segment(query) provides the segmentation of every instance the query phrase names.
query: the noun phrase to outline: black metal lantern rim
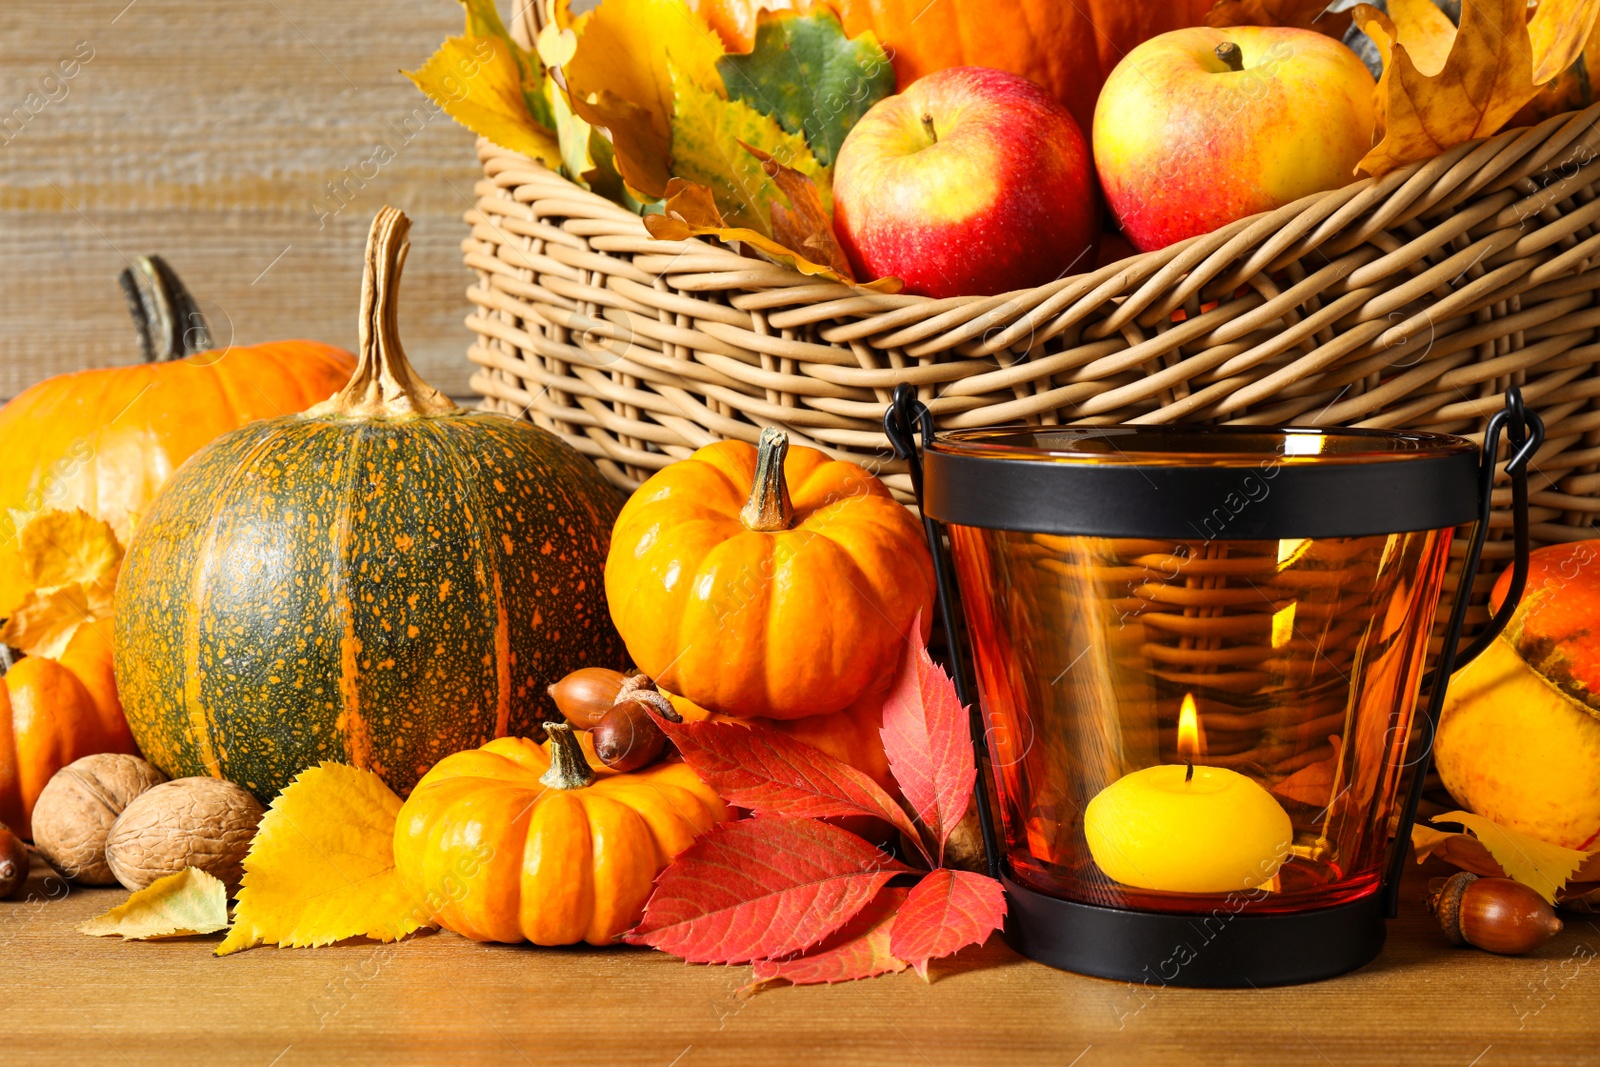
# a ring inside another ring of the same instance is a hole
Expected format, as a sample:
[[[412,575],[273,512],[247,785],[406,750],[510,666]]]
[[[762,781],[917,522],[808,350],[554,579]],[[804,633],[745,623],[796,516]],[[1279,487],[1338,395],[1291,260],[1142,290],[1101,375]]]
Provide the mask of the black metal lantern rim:
[[[1193,542],[1363,536],[1446,528],[1477,520],[1480,511],[1478,447],[1462,438],[1439,434],[1369,430],[1236,427],[1039,428],[1018,426],[939,432],[924,453],[924,512],[932,519],[953,525],[1065,535],[1169,538]]]

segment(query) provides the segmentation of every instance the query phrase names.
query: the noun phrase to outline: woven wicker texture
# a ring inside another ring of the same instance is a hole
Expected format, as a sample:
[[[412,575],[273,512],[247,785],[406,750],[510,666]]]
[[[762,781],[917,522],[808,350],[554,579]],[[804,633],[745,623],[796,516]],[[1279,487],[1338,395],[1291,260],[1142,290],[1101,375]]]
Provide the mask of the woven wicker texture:
[[[719,437],[755,440],[764,425],[782,426],[796,440],[863,463],[909,500],[909,478],[888,452],[880,420],[896,383],[913,383],[943,429],[1008,422],[1338,425],[1435,430],[1475,437],[1513,382],[1546,421],[1550,436],[1534,462],[1533,533],[1538,544],[1587,537],[1600,504],[1599,343],[1598,106],[1455,148],[1423,164],[1304,199],[1192,240],[1029,290],[993,297],[942,300],[870,293],[810,278],[708,241],[654,242],[635,215],[520,156],[480,141],[483,172],[463,252],[478,281],[470,288],[473,384],[490,408],[520,415],[567,438],[623,489]],[[1500,507],[1476,597],[1509,555],[1509,515]]]

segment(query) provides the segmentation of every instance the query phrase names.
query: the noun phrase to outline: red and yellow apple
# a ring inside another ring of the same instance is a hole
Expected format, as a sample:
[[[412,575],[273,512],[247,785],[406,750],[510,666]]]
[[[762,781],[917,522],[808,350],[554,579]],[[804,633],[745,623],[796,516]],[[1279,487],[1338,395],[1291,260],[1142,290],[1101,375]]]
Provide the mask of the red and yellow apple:
[[[1113,70],[1098,98],[1093,128],[1093,155],[1108,203],[1127,237],[1142,251],[1158,249],[1259,212],[1279,207],[1309,194],[1341,187],[1354,179],[1354,168],[1372,145],[1375,82],[1359,58],[1340,42],[1315,32],[1288,28],[1232,27],[1182,29],[1157,36],[1133,49]]]
[[[1098,226],[1094,182],[1086,143],[1070,113],[1035,84],[1018,76],[987,68],[959,67],[936,72],[913,83],[902,93],[877,102],[854,126],[838,152],[833,178],[836,231],[853,267],[862,278],[899,277],[909,292],[938,297],[993,294],[1045,284],[1073,269],[1090,269]]]
[[[1546,547],[1532,554],[1528,587],[1506,631],[1477,659],[1454,674],[1434,744],[1435,765],[1448,792],[1477,814],[1548,843],[1584,850],[1600,849],[1600,540]],[[1509,571],[1498,581],[1490,600],[1497,609],[1509,587]]]

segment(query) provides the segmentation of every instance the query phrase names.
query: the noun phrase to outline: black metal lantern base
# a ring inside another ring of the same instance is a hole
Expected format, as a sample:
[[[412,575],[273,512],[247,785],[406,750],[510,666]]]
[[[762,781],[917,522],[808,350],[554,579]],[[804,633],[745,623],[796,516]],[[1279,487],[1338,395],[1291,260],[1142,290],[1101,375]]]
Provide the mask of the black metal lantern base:
[[[1231,912],[1225,905],[1211,913],[1185,914],[1124,910],[1066,901],[1031,890],[1002,875],[1009,907],[1004,934],[1011,946],[1024,956],[1070,972],[1154,986],[1229,988],[1296,984],[1330,978],[1356,969],[1376,958],[1385,940],[1383,896],[1377,892],[1347,904],[1308,911],[1266,915]]]

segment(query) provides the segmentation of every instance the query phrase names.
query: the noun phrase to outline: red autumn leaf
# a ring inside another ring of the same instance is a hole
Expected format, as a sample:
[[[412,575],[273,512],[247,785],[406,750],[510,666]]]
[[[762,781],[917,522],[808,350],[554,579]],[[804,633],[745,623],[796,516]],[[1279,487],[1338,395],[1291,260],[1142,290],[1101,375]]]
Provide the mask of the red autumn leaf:
[[[966,871],[940,869],[931,872],[912,888],[894,921],[891,932],[891,952],[895,957],[908,961],[926,981],[928,960],[950,955],[969,945],[980,944],[1004,922],[1006,903],[1002,886],[996,879]]]
[[[924,646],[910,638],[895,685],[884,706],[881,733],[892,772],[909,804],[933,835],[937,861],[942,865],[944,844],[964,815],[974,786],[976,769],[967,713],[959,701],[950,678],[933,663]],[[920,615],[908,633],[920,633]]]
[[[848,831],[810,819],[771,817],[723,823],[696,839],[660,876],[641,923],[625,937],[698,963],[735,963],[792,955],[813,947],[851,920],[895,874],[911,870]]]
[[[903,810],[870,776],[812,747],[756,722],[746,726],[708,721],[676,724],[657,716],[656,720],[682,754],[689,766],[728,803],[764,815],[821,818],[865,815],[884,820],[920,844],[919,834]]]
[[[890,936],[897,912],[905,902],[909,891],[903,888],[889,887],[883,890],[844,927],[817,949],[807,955],[785,960],[759,960],[754,963],[752,982],[739,991],[741,996],[746,996],[768,983],[781,980],[794,985],[836,983],[903,971],[908,964],[890,952]]]

